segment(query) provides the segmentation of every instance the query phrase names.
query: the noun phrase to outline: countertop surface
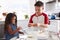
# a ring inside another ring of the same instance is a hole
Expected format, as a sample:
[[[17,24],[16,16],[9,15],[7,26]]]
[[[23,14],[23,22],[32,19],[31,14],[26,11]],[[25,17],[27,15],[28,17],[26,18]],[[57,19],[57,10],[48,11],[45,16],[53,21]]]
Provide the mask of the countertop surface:
[[[51,20],[60,20],[60,19],[48,19]]]
[[[56,36],[56,33],[47,31],[48,30],[42,31],[29,31],[32,29],[24,31],[25,34],[24,35],[20,34],[19,33],[19,38],[15,40],[59,40],[60,39],[57,34]],[[15,38],[11,39],[14,40],[14,39]]]

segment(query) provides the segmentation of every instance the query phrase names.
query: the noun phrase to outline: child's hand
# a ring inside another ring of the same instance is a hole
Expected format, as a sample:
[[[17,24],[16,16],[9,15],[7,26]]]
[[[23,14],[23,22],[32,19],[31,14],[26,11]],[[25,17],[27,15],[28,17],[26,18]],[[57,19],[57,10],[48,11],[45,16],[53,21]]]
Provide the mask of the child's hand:
[[[37,26],[37,24],[31,23],[29,23],[30,28],[32,26]]]
[[[32,24],[33,26],[37,26],[37,24]]]
[[[32,23],[29,23],[28,26],[31,27],[32,25]]]
[[[23,28],[19,27],[16,29],[20,30]]]
[[[24,35],[24,33],[19,31],[19,33]]]
[[[39,28],[41,24],[39,23],[37,23],[37,25]]]

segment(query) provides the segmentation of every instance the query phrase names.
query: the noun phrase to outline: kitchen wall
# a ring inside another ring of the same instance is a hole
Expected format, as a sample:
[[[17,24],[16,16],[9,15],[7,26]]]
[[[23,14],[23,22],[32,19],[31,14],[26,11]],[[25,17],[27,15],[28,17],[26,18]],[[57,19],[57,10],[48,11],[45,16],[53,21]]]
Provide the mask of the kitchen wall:
[[[31,15],[35,13],[35,10],[34,10],[35,8],[34,8],[34,4],[35,4],[36,0],[31,0],[31,1],[30,0],[27,0],[27,2],[26,1],[22,3],[19,2],[20,0],[17,0],[17,1],[14,0],[13,1],[15,1],[15,2],[11,2],[12,0],[11,0],[10,1],[8,0],[8,1],[4,1],[4,0],[2,0],[0,1],[0,5],[1,7],[0,7],[1,10],[0,10],[0,18],[3,18],[3,19],[6,17],[3,17],[3,15],[2,15],[3,12],[16,12],[17,15],[18,16],[18,20],[25,20],[24,15],[26,15],[27,14],[30,17]],[[44,12],[46,12],[46,14],[50,15],[48,14],[57,13],[60,12],[60,6],[56,6],[56,2],[53,2],[53,3],[45,3],[45,11]],[[28,5],[25,5],[25,3]],[[3,4],[5,4],[3,5]],[[24,4],[22,5],[22,4]],[[18,6],[20,6],[18,7]],[[25,6],[23,7],[23,6]],[[49,1],[49,0],[48,0]],[[11,3],[11,4],[10,3]],[[10,5],[9,4],[10,4]],[[21,14],[22,13],[22,14]],[[22,16],[22,17],[21,17]]]
[[[59,13],[60,11],[60,5],[56,4],[56,2],[52,2],[54,3],[47,3],[45,8],[45,12],[48,14]]]
[[[3,14],[2,16],[3,11],[4,13],[7,12],[7,13],[12,12],[16,12],[18,19],[19,20],[24,20],[25,19],[24,15],[29,15],[27,16],[31,17],[29,16],[33,14],[35,10],[34,9],[35,0],[25,0],[27,1],[21,0],[0,0],[0,7],[1,5],[0,10],[0,18],[4,19]],[[12,1],[13,1],[13,2],[12,3]]]

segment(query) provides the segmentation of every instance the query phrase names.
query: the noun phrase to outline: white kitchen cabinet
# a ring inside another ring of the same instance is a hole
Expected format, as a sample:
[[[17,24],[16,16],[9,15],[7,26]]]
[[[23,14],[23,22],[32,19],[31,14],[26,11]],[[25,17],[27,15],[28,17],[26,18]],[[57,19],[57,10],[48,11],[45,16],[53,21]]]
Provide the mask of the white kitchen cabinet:
[[[60,20],[50,20],[50,24],[48,28],[49,31],[55,32],[59,32],[59,29],[60,25],[59,27]]]
[[[28,26],[28,20],[18,20],[17,25],[23,27],[21,28],[26,29]]]

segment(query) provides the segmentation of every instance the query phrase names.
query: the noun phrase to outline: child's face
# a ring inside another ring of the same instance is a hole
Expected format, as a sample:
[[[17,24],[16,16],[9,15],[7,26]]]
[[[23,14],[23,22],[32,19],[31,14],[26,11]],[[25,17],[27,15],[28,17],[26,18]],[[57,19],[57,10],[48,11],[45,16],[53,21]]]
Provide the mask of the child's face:
[[[40,6],[35,6],[35,11],[37,14],[41,14],[43,11],[43,6],[39,7]]]
[[[16,18],[15,16],[11,18],[13,19],[11,20],[13,24],[15,24]]]

